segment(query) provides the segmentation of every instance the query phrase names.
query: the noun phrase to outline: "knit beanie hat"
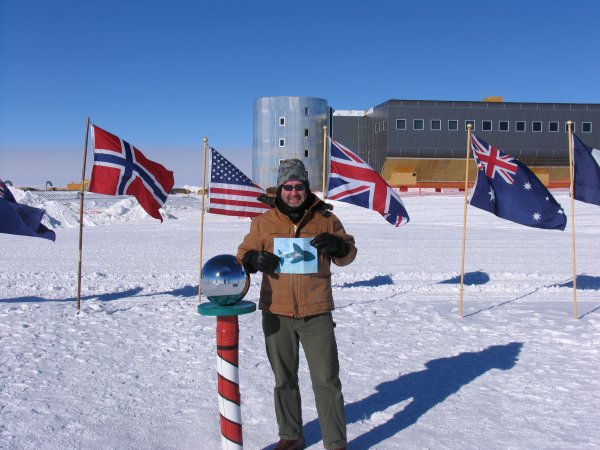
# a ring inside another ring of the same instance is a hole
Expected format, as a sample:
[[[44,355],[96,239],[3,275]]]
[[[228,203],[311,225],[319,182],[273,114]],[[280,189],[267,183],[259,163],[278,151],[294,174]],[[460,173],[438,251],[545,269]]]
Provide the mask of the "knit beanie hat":
[[[304,165],[302,161],[298,159],[286,159],[280,163],[277,181],[277,188],[279,189],[281,185],[289,181],[293,180],[297,180],[303,182],[308,189],[309,185],[309,181],[306,175],[306,170]]]

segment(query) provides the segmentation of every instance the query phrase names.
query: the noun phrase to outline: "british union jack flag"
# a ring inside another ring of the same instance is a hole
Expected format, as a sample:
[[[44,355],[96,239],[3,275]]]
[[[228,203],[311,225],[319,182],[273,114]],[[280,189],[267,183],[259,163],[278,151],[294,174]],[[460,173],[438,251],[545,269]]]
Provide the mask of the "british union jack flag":
[[[514,180],[513,176],[517,173],[518,167],[513,157],[503,153],[496,148],[480,140],[474,135],[472,137],[473,151],[478,161],[478,167],[482,170],[484,170],[487,177],[493,178],[497,174],[501,176],[508,184],[513,184]]]
[[[524,225],[539,228],[564,230],[566,223],[566,217],[560,205],[535,174],[525,165],[512,156],[505,154],[474,135],[470,135],[473,152],[478,169],[477,178],[470,201],[471,205],[492,213],[501,218]]]
[[[379,174],[364,161],[343,145],[331,138],[330,176],[327,195],[328,199],[341,201],[377,211],[390,223],[396,226],[408,223],[409,217],[400,197],[385,181]]]
[[[161,165],[148,159],[137,149],[118,137],[92,124],[92,132],[94,144],[94,163],[89,187],[89,191],[109,195],[133,195],[149,215],[162,221],[159,209],[165,202],[174,184],[174,174]]]

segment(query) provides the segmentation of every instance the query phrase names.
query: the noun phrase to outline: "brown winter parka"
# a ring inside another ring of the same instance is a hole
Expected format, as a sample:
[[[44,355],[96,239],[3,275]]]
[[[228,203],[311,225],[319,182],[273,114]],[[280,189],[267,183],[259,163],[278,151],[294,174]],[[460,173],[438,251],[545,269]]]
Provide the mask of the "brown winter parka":
[[[279,273],[263,274],[260,296],[259,309],[278,315],[300,318],[312,316],[332,311],[334,307],[331,282],[331,258],[318,254],[318,272],[310,274],[295,274]],[[252,219],[249,233],[245,237],[237,252],[237,259],[241,264],[246,253],[251,250],[258,251],[265,250],[272,253],[274,249],[274,238],[311,238],[326,232],[343,238],[349,248],[348,254],[342,258],[334,258],[333,262],[339,266],[349,265],[355,258],[357,253],[354,238],[346,233],[339,219],[324,207],[324,203],[314,196],[314,201],[298,224],[294,224],[289,217],[276,208]]]

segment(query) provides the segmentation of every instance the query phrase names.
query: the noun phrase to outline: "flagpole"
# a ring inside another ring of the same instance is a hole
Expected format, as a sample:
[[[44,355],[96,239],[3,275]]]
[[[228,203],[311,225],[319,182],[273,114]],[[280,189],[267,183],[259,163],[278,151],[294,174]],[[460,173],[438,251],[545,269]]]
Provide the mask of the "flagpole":
[[[83,215],[84,193],[85,192],[84,185],[87,154],[89,130],[90,120],[88,116],[86,122],[85,139],[83,157],[82,175],[81,179],[80,194],[79,237],[78,271],[77,284],[77,314],[80,314],[81,298],[81,282],[82,260],[82,253],[83,241],[82,237],[83,229]]]
[[[461,269],[460,293],[459,310],[459,314],[461,318],[463,315],[463,301],[464,279],[465,248],[466,242],[466,229],[467,209],[468,197],[469,165],[470,155],[471,133],[472,126],[469,122],[467,126],[468,135],[467,139],[466,154],[465,179],[465,184],[464,189],[465,193],[464,198],[463,227],[462,246]]]
[[[207,146],[208,138],[204,136],[203,141],[204,143],[203,168],[202,195],[201,200],[201,219],[200,242],[199,264],[200,268],[199,274],[198,297],[198,304],[202,303],[201,302],[201,279],[202,271],[203,249],[203,234],[205,206],[206,184],[206,175],[207,153]]]
[[[326,168],[327,148],[327,127],[325,124],[323,127],[323,173],[322,180],[323,200],[327,199],[326,198],[327,193],[326,182],[327,172]]]
[[[571,219],[572,237],[572,255],[573,277],[573,308],[574,319],[577,319],[577,282],[576,259],[576,248],[575,229],[574,196],[574,167],[573,163],[574,159],[573,138],[572,128],[573,122],[569,120],[567,123],[568,127],[569,141],[569,152],[570,174],[570,186],[571,208],[572,215]]]

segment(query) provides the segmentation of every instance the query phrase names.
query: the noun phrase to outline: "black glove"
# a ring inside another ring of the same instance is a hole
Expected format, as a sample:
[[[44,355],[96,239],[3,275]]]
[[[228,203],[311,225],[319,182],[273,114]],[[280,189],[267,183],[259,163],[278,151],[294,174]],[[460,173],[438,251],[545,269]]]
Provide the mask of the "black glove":
[[[329,233],[321,233],[311,240],[310,244],[316,248],[322,254],[329,257],[342,258],[347,255],[350,249],[348,244],[341,238]]]
[[[249,266],[252,272],[260,271],[268,274],[273,273],[278,266],[280,262],[280,258],[270,252],[266,251],[254,251],[252,250],[247,252],[244,256],[243,261],[245,266]]]

